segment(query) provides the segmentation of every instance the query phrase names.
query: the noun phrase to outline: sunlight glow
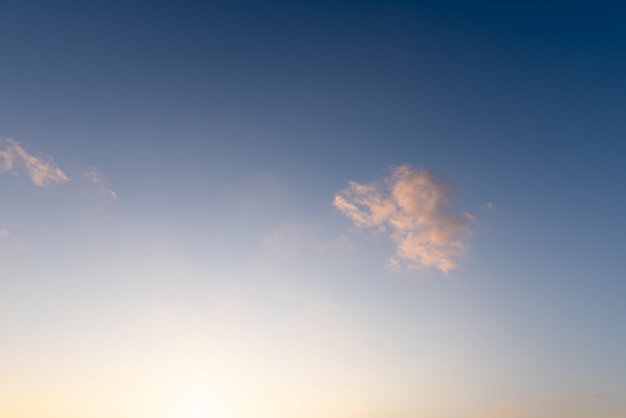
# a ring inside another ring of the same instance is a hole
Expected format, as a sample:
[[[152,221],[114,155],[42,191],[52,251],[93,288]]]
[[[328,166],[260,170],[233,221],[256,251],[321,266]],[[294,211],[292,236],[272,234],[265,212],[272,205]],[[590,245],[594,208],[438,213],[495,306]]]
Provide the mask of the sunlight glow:
[[[176,414],[176,418],[223,418],[218,415],[214,408],[213,404],[206,388],[201,387],[197,387],[189,388],[184,394],[180,402],[179,413]]]

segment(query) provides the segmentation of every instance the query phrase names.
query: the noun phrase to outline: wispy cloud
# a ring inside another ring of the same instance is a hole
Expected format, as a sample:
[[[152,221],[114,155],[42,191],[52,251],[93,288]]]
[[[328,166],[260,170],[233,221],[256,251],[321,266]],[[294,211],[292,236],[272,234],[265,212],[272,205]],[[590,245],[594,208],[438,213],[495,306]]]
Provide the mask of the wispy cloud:
[[[114,199],[118,201],[118,197],[116,192],[108,188],[106,184],[106,179],[103,173],[99,169],[93,168],[85,173],[85,178],[90,182],[96,186],[100,191],[108,195]]]
[[[395,270],[405,267],[409,269],[436,268],[443,272],[447,272],[456,267],[454,260],[464,252],[467,246],[463,239],[471,231],[469,226],[474,218],[470,213],[455,214],[445,211],[454,198],[454,189],[451,184],[439,180],[426,170],[413,170],[409,165],[401,165],[393,169],[391,176],[369,184],[362,184],[350,181],[348,187],[335,195],[334,206],[351,219],[355,226],[361,228],[375,228],[387,234],[396,246],[396,252],[389,262],[389,266]]]
[[[9,230],[4,229],[0,229],[0,237],[6,237],[10,235],[11,234],[7,231]]]
[[[51,157],[34,156],[25,151],[19,142],[11,138],[0,139],[0,171],[6,171],[18,174],[20,170],[25,170],[35,185],[44,187],[52,183],[60,183],[68,180],[68,177],[52,161]]]

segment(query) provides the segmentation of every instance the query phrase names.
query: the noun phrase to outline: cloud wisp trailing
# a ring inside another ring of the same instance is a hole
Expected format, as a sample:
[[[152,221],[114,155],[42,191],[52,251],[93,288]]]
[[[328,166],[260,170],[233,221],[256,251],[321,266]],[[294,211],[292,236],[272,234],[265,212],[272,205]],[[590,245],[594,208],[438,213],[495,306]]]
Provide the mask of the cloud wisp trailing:
[[[16,174],[21,170],[25,170],[35,185],[42,187],[48,186],[53,183],[60,183],[69,180],[65,173],[58,168],[52,161],[51,157],[34,156],[25,151],[19,142],[11,138],[0,139],[0,171],[8,171]]]
[[[374,228],[386,234],[395,245],[396,250],[389,262],[390,269],[398,270],[404,267],[410,269],[435,268],[445,273],[456,267],[455,259],[465,252],[467,245],[464,240],[471,232],[470,225],[474,218],[470,213],[453,214],[446,210],[454,198],[454,189],[452,185],[438,179],[426,170],[414,170],[408,165],[401,165],[393,169],[391,176],[369,184],[362,184],[350,181],[348,187],[335,195],[334,206],[349,218],[357,228]]]
[[[104,174],[99,169],[93,168],[85,173],[85,178],[90,182],[96,186],[98,190],[114,199],[115,200],[119,200],[116,192],[108,188],[106,184],[106,180]]]
[[[507,408],[497,407],[495,408],[494,409],[494,413],[499,414],[510,414],[517,411],[513,408]]]

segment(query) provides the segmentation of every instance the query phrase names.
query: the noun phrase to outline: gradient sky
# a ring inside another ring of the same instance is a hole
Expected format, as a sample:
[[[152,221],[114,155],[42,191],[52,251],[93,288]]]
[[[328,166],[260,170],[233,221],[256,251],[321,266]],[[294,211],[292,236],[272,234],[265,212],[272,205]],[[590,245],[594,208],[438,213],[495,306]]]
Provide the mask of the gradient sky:
[[[626,414],[626,293],[624,248],[626,191],[626,8],[606,2],[434,1],[197,2],[0,0],[0,416],[10,418],[566,418],[623,418]]]

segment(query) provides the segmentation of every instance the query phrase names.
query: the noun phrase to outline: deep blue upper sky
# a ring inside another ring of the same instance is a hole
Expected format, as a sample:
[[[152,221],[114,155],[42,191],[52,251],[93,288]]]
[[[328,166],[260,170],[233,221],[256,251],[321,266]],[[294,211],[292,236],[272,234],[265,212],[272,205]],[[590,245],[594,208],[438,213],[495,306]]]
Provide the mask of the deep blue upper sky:
[[[271,172],[320,191],[320,204],[341,178],[365,179],[389,166],[406,162],[429,167],[461,185],[482,184],[477,200],[505,194],[512,208],[533,209],[533,201],[560,218],[574,216],[561,205],[593,211],[594,202],[604,199],[603,217],[617,215],[624,198],[612,191],[625,180],[622,162],[626,74],[624,8],[614,4],[571,2],[219,2],[69,2],[4,1],[0,9],[0,124],[3,136],[12,136],[44,150],[46,141],[60,143],[77,156],[90,155],[96,165],[115,168],[125,182],[142,180],[134,173],[121,174],[139,164],[161,165],[164,178],[185,169],[190,176],[210,166],[219,173],[229,170],[240,173]]]
[[[440,2],[436,5],[402,2],[316,2],[312,4],[185,2],[20,2],[5,2],[2,13],[2,122],[8,135],[37,118],[38,126],[63,130],[67,141],[83,141],[86,125],[109,137],[103,147],[108,147],[112,137],[141,133],[155,136],[155,146],[166,146],[159,137],[166,136],[207,151],[212,147],[202,135],[212,127],[255,132],[259,141],[229,138],[236,151],[315,156],[320,161],[335,163],[353,155],[355,136],[362,152],[359,160],[384,157],[392,163],[408,153],[439,155],[437,143],[446,142],[458,156],[444,149],[440,159],[455,161],[488,154],[502,156],[497,164],[535,161],[548,166],[553,158],[574,158],[580,148],[585,158],[617,154],[608,151],[621,121],[619,110],[623,100],[624,47],[623,10],[601,5],[498,4],[494,2]],[[213,141],[222,151],[227,141]]]
[[[624,180],[623,151],[626,57],[625,9],[615,4],[571,2],[229,2],[70,2],[4,1],[0,9],[0,124],[3,136],[13,136],[42,150],[49,140],[64,144],[72,154],[97,156],[96,164],[126,169],[140,162],[157,165],[164,154],[169,161],[184,161],[191,174],[207,165],[244,173],[270,171],[278,175],[315,177],[335,189],[338,178],[368,178],[370,171],[405,162],[424,165],[456,182],[480,182],[483,195],[508,193],[513,207],[526,207],[532,198],[547,206],[590,206],[600,193],[613,200],[604,209],[610,213],[624,201],[613,190]],[[163,171],[166,177],[182,168],[168,163]]]

